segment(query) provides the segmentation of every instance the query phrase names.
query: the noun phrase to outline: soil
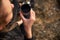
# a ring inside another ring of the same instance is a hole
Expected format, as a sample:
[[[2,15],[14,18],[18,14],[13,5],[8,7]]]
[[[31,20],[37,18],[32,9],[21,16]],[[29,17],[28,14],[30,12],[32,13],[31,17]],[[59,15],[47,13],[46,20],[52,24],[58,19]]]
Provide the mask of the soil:
[[[60,31],[60,1],[58,0],[35,0],[34,9],[34,10],[36,13],[36,20],[33,26],[33,36],[34,36],[36,40],[60,40],[60,33],[59,35]]]

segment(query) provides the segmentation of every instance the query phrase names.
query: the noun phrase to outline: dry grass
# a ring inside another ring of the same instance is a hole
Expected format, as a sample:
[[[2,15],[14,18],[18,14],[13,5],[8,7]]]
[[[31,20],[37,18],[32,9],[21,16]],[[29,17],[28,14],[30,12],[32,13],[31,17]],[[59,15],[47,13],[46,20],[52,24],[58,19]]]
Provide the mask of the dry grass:
[[[59,6],[57,0],[36,0],[38,1],[35,0],[35,8],[34,9],[36,13],[36,21],[34,25],[32,26],[34,26],[33,29],[33,35],[35,36],[36,40],[60,40],[59,37],[60,39],[60,33],[59,35],[60,31],[60,9],[57,7]]]

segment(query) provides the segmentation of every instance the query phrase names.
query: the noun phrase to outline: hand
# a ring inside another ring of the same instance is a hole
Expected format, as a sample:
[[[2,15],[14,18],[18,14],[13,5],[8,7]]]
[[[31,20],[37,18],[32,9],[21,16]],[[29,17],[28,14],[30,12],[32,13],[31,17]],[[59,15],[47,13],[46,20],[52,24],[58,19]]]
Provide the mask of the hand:
[[[17,21],[16,24],[17,22],[19,26],[24,22],[21,20]]]
[[[23,20],[25,30],[27,34],[27,36],[31,36],[30,37],[32,36],[32,31],[31,31],[33,23],[34,23],[35,19],[35,12],[31,9],[30,13],[30,17],[31,18],[27,19],[24,17],[22,12],[20,12],[21,19]]]
[[[22,12],[20,12],[20,15],[23,21],[24,25],[26,29],[31,29],[32,26],[35,20],[35,12],[31,9],[30,13],[30,17],[31,18],[27,19],[24,17]]]

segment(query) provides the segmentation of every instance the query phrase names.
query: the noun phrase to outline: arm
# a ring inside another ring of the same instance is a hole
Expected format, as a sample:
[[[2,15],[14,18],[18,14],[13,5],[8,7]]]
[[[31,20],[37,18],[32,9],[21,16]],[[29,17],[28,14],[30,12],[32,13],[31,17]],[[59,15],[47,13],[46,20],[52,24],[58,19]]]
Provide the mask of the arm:
[[[35,13],[32,9],[30,12],[30,18],[28,19],[24,18],[23,14],[22,13],[21,11],[20,14],[22,21],[23,19],[24,29],[26,33],[25,37],[28,39],[31,39],[32,37],[32,26],[35,20]]]

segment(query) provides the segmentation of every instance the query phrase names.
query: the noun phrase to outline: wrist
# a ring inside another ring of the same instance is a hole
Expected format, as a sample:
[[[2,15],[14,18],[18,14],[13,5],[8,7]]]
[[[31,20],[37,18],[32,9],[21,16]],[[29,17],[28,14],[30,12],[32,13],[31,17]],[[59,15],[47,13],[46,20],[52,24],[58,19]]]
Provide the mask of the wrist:
[[[30,31],[28,32],[26,32],[26,37],[28,38],[32,38],[32,32]]]
[[[32,30],[30,29],[26,30],[25,29],[26,35],[27,38],[32,38]]]

